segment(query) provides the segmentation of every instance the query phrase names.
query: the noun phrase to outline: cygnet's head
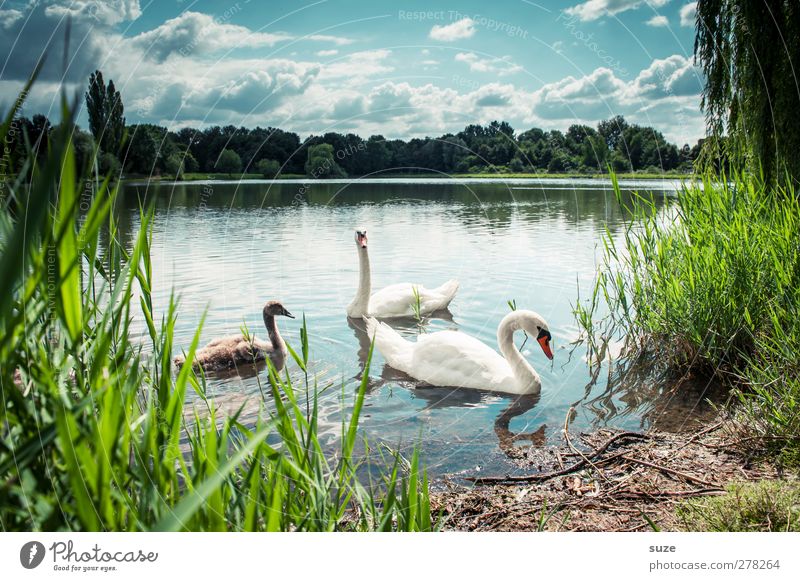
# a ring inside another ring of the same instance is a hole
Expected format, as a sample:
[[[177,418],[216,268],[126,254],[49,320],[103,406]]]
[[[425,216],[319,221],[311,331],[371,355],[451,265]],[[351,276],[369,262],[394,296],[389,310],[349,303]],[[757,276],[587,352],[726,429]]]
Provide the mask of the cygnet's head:
[[[283,305],[277,300],[270,300],[264,305],[263,312],[264,316],[285,316],[291,318],[295,318],[289,311],[285,309]]]

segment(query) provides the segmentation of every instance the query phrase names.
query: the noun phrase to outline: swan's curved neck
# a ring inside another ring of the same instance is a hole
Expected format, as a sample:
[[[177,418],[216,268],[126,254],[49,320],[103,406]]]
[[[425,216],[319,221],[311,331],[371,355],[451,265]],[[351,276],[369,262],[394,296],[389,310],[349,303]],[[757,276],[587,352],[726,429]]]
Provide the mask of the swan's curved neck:
[[[359,265],[359,283],[356,295],[352,302],[348,308],[348,315],[351,317],[360,317],[368,314],[368,310],[371,288],[371,273],[368,252],[367,248],[358,247]]]
[[[271,343],[274,350],[277,350],[284,353],[286,350],[285,342],[280,334],[275,317],[264,313],[264,323]]]
[[[521,388],[528,388],[529,392],[538,392],[541,388],[541,380],[538,374],[532,366],[523,356],[514,343],[513,338],[515,332],[523,328],[522,324],[523,312],[512,312],[503,319],[498,327],[497,334],[499,349],[511,368],[513,373]]]

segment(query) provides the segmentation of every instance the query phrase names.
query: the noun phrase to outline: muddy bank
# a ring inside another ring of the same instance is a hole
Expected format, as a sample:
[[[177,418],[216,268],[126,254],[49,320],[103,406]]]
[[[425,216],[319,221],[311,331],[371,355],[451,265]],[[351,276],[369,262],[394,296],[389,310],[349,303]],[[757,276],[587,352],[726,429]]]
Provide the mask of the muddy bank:
[[[443,489],[432,494],[433,509],[443,512],[445,530],[476,531],[632,531],[679,530],[680,524],[675,515],[675,504],[692,498],[726,494],[725,486],[731,482],[775,479],[782,476],[774,466],[750,460],[735,447],[736,436],[729,423],[719,421],[702,429],[680,434],[653,431],[644,434],[603,430],[590,434],[567,434],[563,447],[521,449],[517,464],[531,469],[524,476],[482,475],[466,485],[446,481]]]

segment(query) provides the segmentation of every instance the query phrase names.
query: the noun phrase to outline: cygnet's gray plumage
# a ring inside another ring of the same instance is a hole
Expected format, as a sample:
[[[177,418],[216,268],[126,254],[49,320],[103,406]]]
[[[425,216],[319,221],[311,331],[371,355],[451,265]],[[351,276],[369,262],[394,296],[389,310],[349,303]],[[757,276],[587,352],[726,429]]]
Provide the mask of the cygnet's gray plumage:
[[[287,353],[286,345],[279,332],[275,316],[295,317],[287,311],[280,302],[273,300],[267,302],[263,309],[263,319],[270,341],[259,340],[252,336],[250,341],[243,334],[219,338],[214,340],[195,352],[194,367],[202,367],[205,372],[228,369],[243,364],[252,363],[263,360],[269,357],[276,369],[280,370],[284,367]],[[174,362],[179,369],[185,363],[185,357],[181,355],[174,358]]]

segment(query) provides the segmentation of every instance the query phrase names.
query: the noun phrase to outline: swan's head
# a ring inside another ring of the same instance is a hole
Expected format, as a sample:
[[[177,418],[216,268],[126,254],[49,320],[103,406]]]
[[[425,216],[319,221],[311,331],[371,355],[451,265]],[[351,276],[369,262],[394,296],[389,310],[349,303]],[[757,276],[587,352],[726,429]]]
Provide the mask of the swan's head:
[[[358,247],[365,249],[367,248],[367,234],[366,229],[357,229],[355,232],[355,241]]]
[[[552,339],[551,335],[545,323],[542,321],[545,325],[538,327],[537,341],[540,345],[545,355],[551,360],[554,358],[550,343],[551,343]]]
[[[280,302],[275,300],[271,300],[266,303],[263,310],[263,316],[285,316],[291,318],[296,318],[287,310],[286,310]]]
[[[552,337],[547,323],[539,314],[532,311],[520,310],[514,312],[517,316],[518,326],[525,330],[528,334],[535,337],[542,350],[548,359],[552,360],[554,357],[551,347]]]

